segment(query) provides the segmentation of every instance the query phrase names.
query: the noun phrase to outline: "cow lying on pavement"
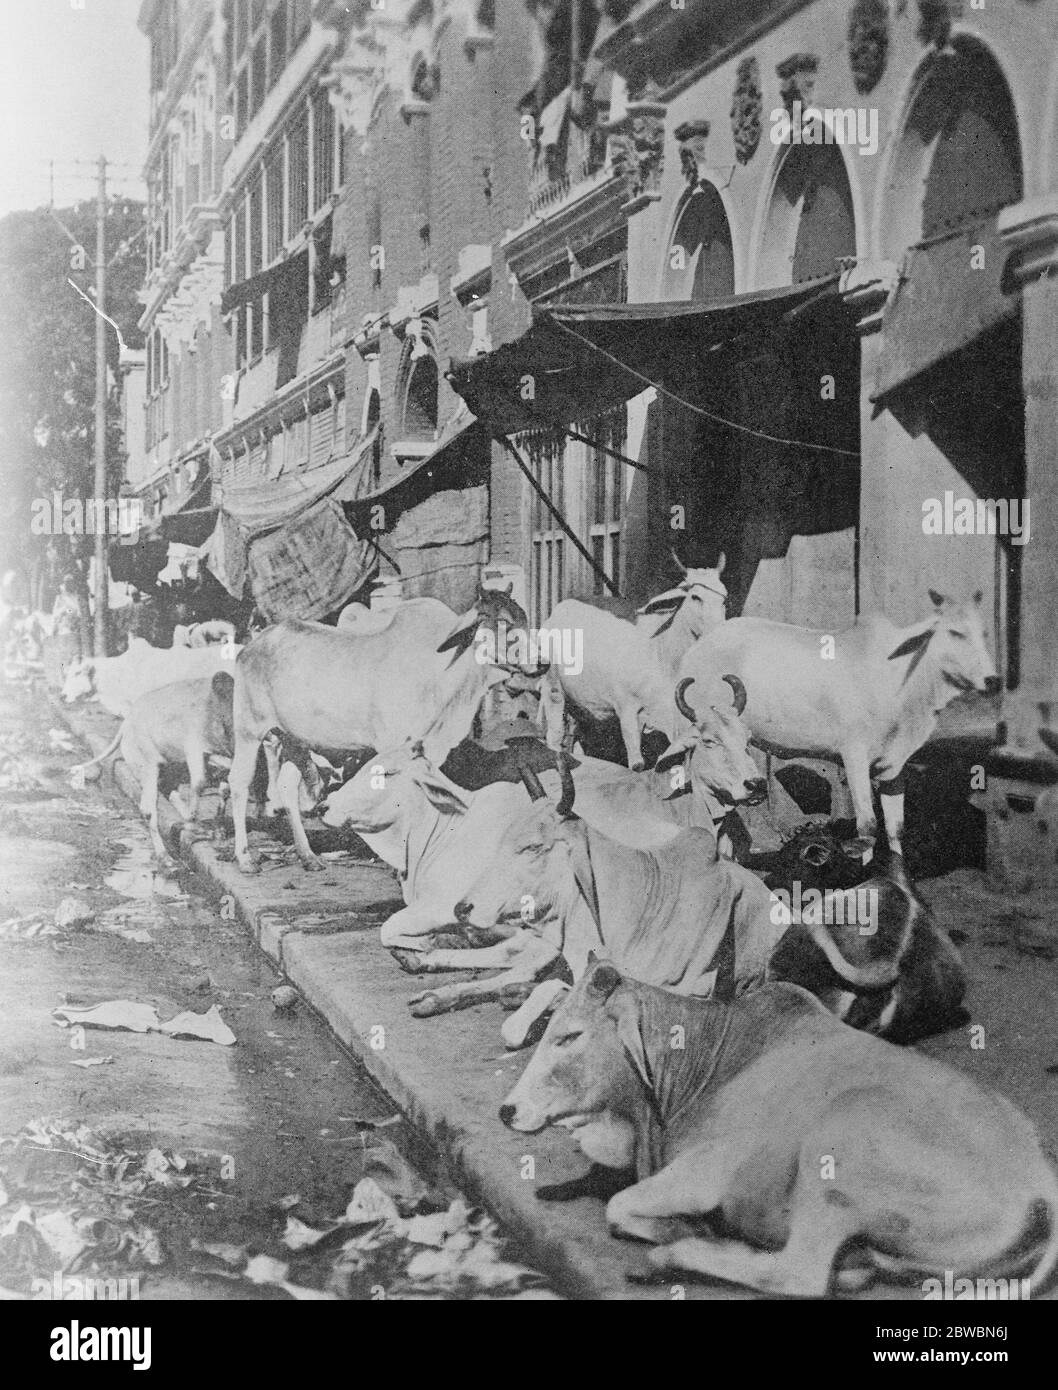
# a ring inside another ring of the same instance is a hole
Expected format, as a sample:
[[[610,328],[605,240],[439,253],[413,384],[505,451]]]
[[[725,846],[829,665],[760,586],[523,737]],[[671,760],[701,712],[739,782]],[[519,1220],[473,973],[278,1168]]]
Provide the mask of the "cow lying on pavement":
[[[930,618],[901,630],[880,614],[862,618],[846,631],[832,634],[746,616],[715,626],[686,653],[679,674],[706,681],[725,671],[738,675],[750,691],[745,717],[756,744],[783,757],[806,756],[842,760],[856,814],[857,831],[866,848],[873,847],[877,829],[872,803],[872,778],[881,784],[885,826],[891,851],[900,854],[903,825],[903,772],[909,757],[933,735],[938,715],[960,692],[993,690],[1000,683],[983,635],[980,591],[970,603],[958,606],[936,593],[930,593],[936,610]]]
[[[609,1200],[606,1217],[614,1234],[653,1243],[649,1261],[656,1271],[690,1271],[773,1295],[817,1297],[882,1276],[1029,1276],[1033,1293],[1042,1292],[1058,1261],[1058,1180],[1026,1115],[950,1067],[848,1028],[796,985],[772,984],[728,1002],[686,998],[627,978],[608,962],[596,962],[557,1009],[533,1058],[499,1111],[505,1125],[527,1134],[555,1124],[574,1130],[586,1154],[609,1167],[634,1167],[638,1181]]]
[[[257,867],[246,836],[246,801],[258,747],[269,730],[278,727],[310,747],[343,750],[392,748],[409,739],[420,739],[431,762],[438,763],[468,735],[485,693],[517,668],[500,659],[483,660],[481,634],[489,636],[495,654],[497,628],[525,632],[527,617],[508,592],[479,589],[474,607],[453,623],[451,610],[437,600],[419,599],[401,604],[384,631],[364,635],[299,621],[286,621],[267,630],[246,649],[236,664],[234,713],[236,745],[230,777],[237,862],[247,872]],[[321,867],[309,846],[295,801],[287,805],[296,848],[306,868]],[[523,674],[540,675],[535,664]]]

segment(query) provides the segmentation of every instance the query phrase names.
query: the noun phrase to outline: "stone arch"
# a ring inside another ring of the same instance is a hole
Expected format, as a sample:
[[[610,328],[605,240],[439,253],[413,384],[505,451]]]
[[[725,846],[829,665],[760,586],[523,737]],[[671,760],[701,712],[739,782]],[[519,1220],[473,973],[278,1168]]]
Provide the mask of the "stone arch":
[[[773,288],[830,273],[838,268],[838,258],[857,255],[857,228],[863,220],[857,216],[857,201],[843,147],[836,144],[795,145],[782,149],[766,193],[761,215],[754,270],[754,288]]]
[[[434,333],[424,320],[419,334],[408,333],[402,354],[398,379],[399,433],[401,438],[412,440],[429,440],[435,438],[438,422],[438,399],[439,375]]]
[[[703,180],[684,193],[677,204],[662,273],[661,299],[704,301],[730,296],[736,290],[735,252],[729,218],[720,193],[712,183]]]
[[[960,35],[954,40],[951,51],[929,56],[915,74],[879,193],[878,242],[882,257],[899,261],[908,245],[937,236],[959,224],[982,218],[1023,196],[1023,173],[1018,121],[1011,90],[997,59],[979,40]]]

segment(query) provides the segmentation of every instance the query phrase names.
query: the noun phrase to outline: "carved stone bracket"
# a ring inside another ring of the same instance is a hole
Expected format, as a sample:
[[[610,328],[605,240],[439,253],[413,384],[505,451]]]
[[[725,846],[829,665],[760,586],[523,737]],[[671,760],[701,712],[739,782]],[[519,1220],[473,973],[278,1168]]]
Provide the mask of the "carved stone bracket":
[[[681,169],[689,184],[693,187],[699,182],[699,165],[704,163],[705,144],[710,132],[710,122],[705,119],[683,122],[673,133],[679,145]]]
[[[817,54],[803,53],[794,53],[777,65],[776,72],[780,80],[780,94],[787,111],[792,112],[794,100],[799,100],[804,108],[812,103],[819,61]]]
[[[748,163],[759,145],[762,131],[762,93],[758,59],[750,56],[743,59],[738,66],[730,114],[737,161],[742,164]]]
[[[849,62],[856,89],[860,93],[867,93],[875,87],[885,71],[889,44],[889,14],[887,0],[855,0],[849,15],[848,28]]]
[[[649,202],[660,199],[660,184],[663,167],[665,106],[655,101],[628,102],[625,115],[619,120],[606,126],[611,166],[614,174],[625,181],[628,195],[625,211],[630,214]]]

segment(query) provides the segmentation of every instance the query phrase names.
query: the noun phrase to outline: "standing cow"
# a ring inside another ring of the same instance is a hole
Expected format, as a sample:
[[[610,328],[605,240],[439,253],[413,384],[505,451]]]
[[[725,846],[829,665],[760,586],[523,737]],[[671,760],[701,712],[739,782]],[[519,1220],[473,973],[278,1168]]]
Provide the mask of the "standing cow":
[[[574,706],[596,720],[618,717],[628,766],[637,771],[644,766],[641,744],[643,729],[654,729],[674,740],[681,726],[672,705],[671,692],[682,657],[698,638],[724,620],[727,592],[719,577],[725,558],[721,555],[718,567],[686,570],[678,586],[652,598],[637,614],[634,624],[605,610],[577,600],[563,600],[552,612],[545,627],[550,634],[569,632],[581,634],[580,644],[551,640],[552,670],[548,678]],[[579,652],[582,658],[575,664],[568,659],[570,649]]]
[[[392,748],[409,739],[421,741],[428,759],[439,766],[451,749],[468,736],[485,693],[516,670],[536,678],[541,668],[510,664],[509,650],[529,651],[525,613],[506,591],[479,589],[474,607],[453,622],[451,610],[437,600],[421,599],[401,605],[384,631],[361,635],[309,622],[285,621],[267,630],[246,649],[236,664],[234,705],[235,751],[230,778],[237,862],[247,872],[257,868],[246,835],[246,804],[258,748],[267,733],[277,727],[310,747],[343,750]],[[287,809],[298,854],[306,868],[322,867],[308,844],[296,801],[288,798]],[[508,644],[496,641],[499,630],[525,634],[525,642]]]
[[[857,829],[866,849],[873,847],[877,828],[872,802],[872,779],[882,784],[885,825],[891,852],[900,854],[903,825],[903,772],[908,759],[933,735],[939,714],[960,692],[994,692],[1000,682],[983,633],[981,592],[960,606],[931,590],[935,611],[930,617],[901,630],[883,616],[871,614],[836,635],[756,618],[738,617],[714,628],[690,649],[681,663],[680,674],[706,681],[723,672],[737,673],[750,693],[744,716],[757,746],[784,757],[806,756],[843,761],[854,806]]]

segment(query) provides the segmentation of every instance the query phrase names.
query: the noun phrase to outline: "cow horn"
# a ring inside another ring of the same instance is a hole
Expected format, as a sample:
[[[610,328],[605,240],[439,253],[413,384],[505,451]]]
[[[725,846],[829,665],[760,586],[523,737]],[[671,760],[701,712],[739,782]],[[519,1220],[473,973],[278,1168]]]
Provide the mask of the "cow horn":
[[[523,764],[518,767],[520,775],[530,797],[534,801],[541,800],[546,796],[537,772],[530,766]]]
[[[739,676],[732,674],[726,674],[721,678],[731,686],[734,696],[734,707],[736,714],[741,715],[746,707],[747,699],[746,687]]]
[[[687,677],[680,680],[675,689],[675,703],[680,713],[692,723],[697,723],[697,718],[695,712],[686,699],[685,691],[694,683],[694,677]]]
[[[688,572],[687,568],[680,559],[675,550],[670,548],[670,554],[674,562],[684,577],[686,576]]]
[[[557,808],[558,814],[563,818],[570,818],[573,812],[576,790],[571,771],[567,759],[561,754],[558,758],[558,768],[561,786],[561,796]]]

